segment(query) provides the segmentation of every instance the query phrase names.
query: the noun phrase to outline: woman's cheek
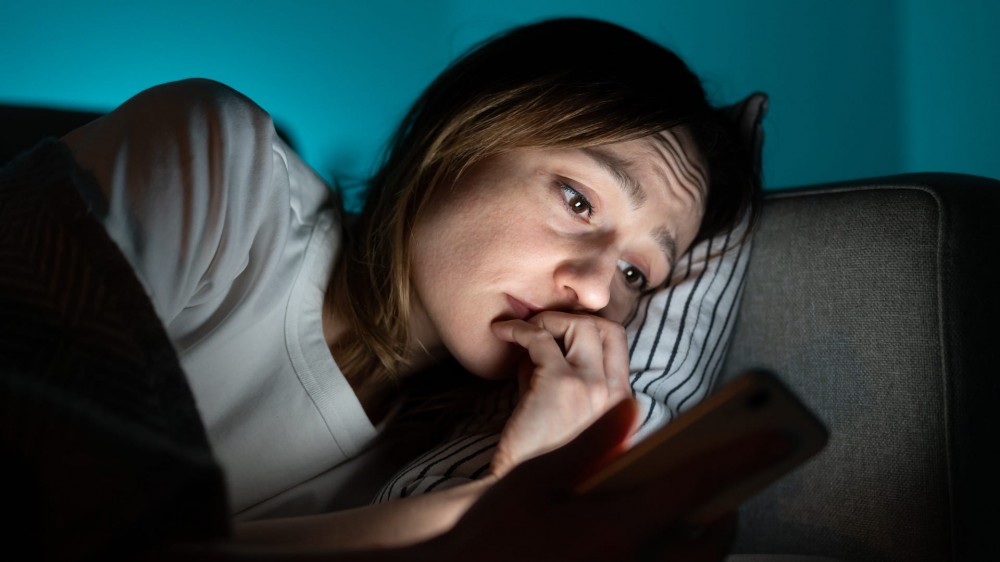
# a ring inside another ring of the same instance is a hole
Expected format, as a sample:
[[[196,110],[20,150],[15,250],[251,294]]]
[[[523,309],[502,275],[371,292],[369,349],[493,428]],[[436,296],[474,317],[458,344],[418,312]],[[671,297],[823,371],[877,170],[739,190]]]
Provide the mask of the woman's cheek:
[[[501,380],[513,377],[516,373],[517,360],[525,352],[516,346],[500,340],[494,336],[491,330],[489,336],[477,344],[473,345],[462,345],[453,354],[462,366],[471,373],[478,377],[491,380]]]

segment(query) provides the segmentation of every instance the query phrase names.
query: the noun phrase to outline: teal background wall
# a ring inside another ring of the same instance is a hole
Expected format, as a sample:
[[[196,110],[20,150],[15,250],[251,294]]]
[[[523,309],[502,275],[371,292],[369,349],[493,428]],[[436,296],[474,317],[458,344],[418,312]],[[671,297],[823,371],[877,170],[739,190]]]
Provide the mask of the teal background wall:
[[[604,18],[632,28],[677,51],[702,76],[714,102],[729,103],[756,89],[770,93],[771,110],[766,121],[765,184],[770,188],[912,171],[955,171],[1000,178],[996,130],[1000,124],[1000,49],[991,30],[1000,19],[1000,2],[927,0],[510,0],[502,3],[449,0],[210,1],[202,0],[97,1],[9,0],[0,4],[0,103],[39,104],[106,111],[140,90],[165,81],[201,75],[225,82],[254,99],[291,133],[304,158],[326,177],[368,175],[390,130],[421,89],[451,60],[474,42],[510,26],[552,16],[580,15]],[[586,37],[566,37],[566,41],[587,41]]]

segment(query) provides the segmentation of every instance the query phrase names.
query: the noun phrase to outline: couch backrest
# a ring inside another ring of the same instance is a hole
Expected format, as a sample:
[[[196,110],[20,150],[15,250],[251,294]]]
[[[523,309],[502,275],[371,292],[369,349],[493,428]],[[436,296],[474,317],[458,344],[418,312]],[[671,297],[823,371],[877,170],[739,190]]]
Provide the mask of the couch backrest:
[[[995,477],[997,443],[1000,360],[997,250],[1000,246],[1000,181],[950,174],[920,174],[769,194],[756,237],[745,291],[723,380],[749,367],[766,367],[780,374],[827,423],[832,435],[827,448],[817,457],[755,498],[741,510],[736,552],[822,555],[851,560],[929,561],[994,559],[992,534],[1000,495]]]

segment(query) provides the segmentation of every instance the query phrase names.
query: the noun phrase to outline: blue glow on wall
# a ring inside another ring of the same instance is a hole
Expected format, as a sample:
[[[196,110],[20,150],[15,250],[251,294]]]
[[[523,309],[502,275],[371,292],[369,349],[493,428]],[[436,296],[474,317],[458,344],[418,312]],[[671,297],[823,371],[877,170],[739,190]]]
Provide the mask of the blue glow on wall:
[[[1000,3],[977,0],[955,3],[938,0],[886,0],[870,2],[830,2],[782,0],[632,0],[516,0],[507,2],[372,0],[282,2],[169,0],[74,2],[42,1],[0,4],[0,102],[108,110],[149,85],[200,75],[226,82],[261,104],[290,132],[301,153],[324,177],[367,175],[393,125],[422,88],[451,60],[474,42],[510,26],[550,16],[580,15],[604,18],[629,26],[678,51],[701,76],[716,103],[729,103],[756,89],[769,92],[772,102],[766,125],[765,184],[777,187],[914,171],[953,171],[1000,177],[995,130],[1000,126],[1000,111],[995,100],[1000,92],[1000,52],[988,28],[1000,19]],[[566,37],[566,41],[587,41],[586,37]]]

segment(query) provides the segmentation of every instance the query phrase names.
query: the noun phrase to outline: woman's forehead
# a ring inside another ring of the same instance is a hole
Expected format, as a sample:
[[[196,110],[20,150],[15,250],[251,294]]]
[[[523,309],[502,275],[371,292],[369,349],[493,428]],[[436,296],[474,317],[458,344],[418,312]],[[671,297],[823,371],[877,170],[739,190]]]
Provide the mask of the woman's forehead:
[[[649,141],[660,154],[663,162],[669,167],[671,175],[687,189],[696,191],[698,199],[704,199],[707,194],[710,179],[706,162],[698,150],[692,137],[684,127],[675,127],[650,136]]]
[[[689,134],[683,128],[678,127],[637,139],[582,148],[581,152],[593,158],[625,186],[635,185],[626,191],[639,191],[638,198],[645,198],[645,191],[638,186],[664,185],[669,194],[694,202],[700,203],[704,201],[708,187],[708,178],[706,167]]]

